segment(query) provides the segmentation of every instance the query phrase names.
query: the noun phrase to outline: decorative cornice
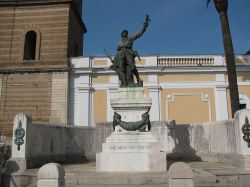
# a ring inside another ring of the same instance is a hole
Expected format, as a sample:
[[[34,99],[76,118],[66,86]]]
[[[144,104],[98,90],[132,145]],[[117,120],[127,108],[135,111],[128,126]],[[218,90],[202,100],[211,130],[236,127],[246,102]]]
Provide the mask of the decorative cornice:
[[[215,85],[216,89],[219,90],[223,91],[228,88],[228,85]]]
[[[55,61],[51,60],[44,61],[42,60],[38,60],[18,61],[4,61],[0,62],[0,73],[4,74],[21,73],[31,73],[44,72],[63,71],[70,71],[70,69],[68,66],[68,60],[66,59],[61,59]]]
[[[23,69],[7,70],[0,70],[0,74],[11,74],[26,73],[37,73],[52,72],[69,72],[69,68],[41,68],[39,69]]]
[[[147,86],[147,87],[149,90],[150,91],[157,91],[162,89],[162,87],[157,85],[155,86],[149,86],[151,85]]]
[[[79,91],[80,92],[93,92],[96,90],[92,87],[79,87],[81,86],[77,87],[77,88]]]
[[[213,74],[220,73],[226,73],[227,71],[226,66],[206,66],[200,67],[196,66],[192,67],[185,67],[187,66],[181,67],[169,67],[149,66],[145,66],[143,67],[137,67],[138,70],[140,74],[145,74],[158,73],[156,74],[166,73],[170,74],[177,73],[215,73]],[[109,74],[107,75],[113,74],[117,74],[112,70],[111,70],[108,68],[91,68],[87,67],[89,68],[72,68],[72,72],[76,74]],[[237,68],[237,72],[250,72],[250,65],[239,65],[235,68]]]

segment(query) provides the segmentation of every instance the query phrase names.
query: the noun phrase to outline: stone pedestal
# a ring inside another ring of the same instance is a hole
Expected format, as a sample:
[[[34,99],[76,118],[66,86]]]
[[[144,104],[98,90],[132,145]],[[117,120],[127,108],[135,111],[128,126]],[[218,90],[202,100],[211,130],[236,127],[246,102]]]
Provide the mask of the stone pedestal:
[[[118,97],[116,98],[111,99],[110,103],[113,110],[121,115],[123,121],[130,122],[134,121],[138,121],[141,119],[141,115],[149,110],[150,110],[152,103],[152,99],[144,95],[144,88],[142,87],[134,87],[130,88],[119,88],[118,91]]]
[[[96,154],[96,170],[100,172],[135,172],[158,171],[166,171],[166,152],[160,152],[160,145],[154,136],[149,132],[138,132],[134,131],[130,132],[116,132],[112,133],[110,137],[107,138],[105,143],[103,143],[102,148],[103,152]]]
[[[146,132],[149,130],[149,126],[141,132],[137,130],[133,131],[128,131],[123,128],[120,122],[121,127],[120,125],[115,126],[115,131],[107,138],[105,143],[103,143],[102,148],[102,152],[96,155],[96,170],[100,172],[143,172],[162,171],[166,171],[166,152],[160,152],[160,145],[155,137],[150,132]],[[132,88],[119,88],[118,92],[119,96],[116,98],[111,99],[111,105],[114,111],[120,115],[121,119],[124,123],[129,122],[125,125],[133,125],[139,121],[143,125],[145,124],[142,119],[142,114],[146,113],[150,110],[152,103],[151,98],[146,97],[143,93],[144,89],[141,87],[134,87]]]

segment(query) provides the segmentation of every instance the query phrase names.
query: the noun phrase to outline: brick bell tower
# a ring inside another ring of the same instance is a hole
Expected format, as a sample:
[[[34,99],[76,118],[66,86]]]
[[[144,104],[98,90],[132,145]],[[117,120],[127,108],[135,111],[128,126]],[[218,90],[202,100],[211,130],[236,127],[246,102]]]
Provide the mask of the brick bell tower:
[[[68,61],[69,57],[81,56],[83,49],[83,36],[86,32],[86,28],[81,18],[82,12],[82,0],[0,0],[0,134],[7,135],[12,135],[12,125],[15,114],[21,112],[32,116],[34,121],[49,122],[53,123],[66,124],[68,115],[68,74],[70,69]]]

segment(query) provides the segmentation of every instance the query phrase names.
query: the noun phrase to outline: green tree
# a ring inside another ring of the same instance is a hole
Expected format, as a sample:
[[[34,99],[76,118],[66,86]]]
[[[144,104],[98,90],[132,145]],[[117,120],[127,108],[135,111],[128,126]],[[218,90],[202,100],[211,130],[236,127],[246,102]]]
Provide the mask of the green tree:
[[[227,11],[228,9],[228,0],[213,0],[217,11],[219,13],[221,24],[223,40],[225,54],[227,70],[228,75],[228,79],[230,95],[232,114],[233,115],[235,114],[234,113],[240,109],[239,98],[239,94],[238,90],[237,79],[235,63],[235,59],[232,41],[229,24]],[[207,7],[211,1],[212,0],[207,0]]]

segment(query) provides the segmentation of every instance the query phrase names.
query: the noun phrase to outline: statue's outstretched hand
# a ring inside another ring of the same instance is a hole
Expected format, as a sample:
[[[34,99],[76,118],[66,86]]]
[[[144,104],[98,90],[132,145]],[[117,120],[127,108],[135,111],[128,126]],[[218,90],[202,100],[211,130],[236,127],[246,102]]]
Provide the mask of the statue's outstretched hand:
[[[151,20],[149,16],[150,15],[146,15],[145,22],[146,23],[148,24]]]

